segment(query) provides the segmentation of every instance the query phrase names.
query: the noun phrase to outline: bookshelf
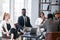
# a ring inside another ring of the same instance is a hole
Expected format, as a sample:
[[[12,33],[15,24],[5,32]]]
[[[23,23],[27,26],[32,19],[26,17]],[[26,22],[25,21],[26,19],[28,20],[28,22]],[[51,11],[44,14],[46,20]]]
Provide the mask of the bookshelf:
[[[41,11],[45,13],[45,14],[47,18],[47,14],[50,13],[54,13],[56,9],[57,10],[60,11],[59,7],[60,9],[60,1],[58,0],[39,0],[39,14]]]
[[[50,2],[41,2],[41,4],[50,4]]]
[[[44,9],[40,9],[40,11],[52,11],[48,9],[46,9],[48,10]]]
[[[52,6],[59,6],[60,4],[49,4]]]

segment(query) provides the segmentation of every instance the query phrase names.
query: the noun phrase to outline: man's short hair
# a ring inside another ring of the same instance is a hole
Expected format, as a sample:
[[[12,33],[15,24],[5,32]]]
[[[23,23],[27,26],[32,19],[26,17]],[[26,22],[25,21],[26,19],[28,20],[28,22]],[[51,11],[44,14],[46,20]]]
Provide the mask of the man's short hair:
[[[26,10],[24,7],[22,10]]]

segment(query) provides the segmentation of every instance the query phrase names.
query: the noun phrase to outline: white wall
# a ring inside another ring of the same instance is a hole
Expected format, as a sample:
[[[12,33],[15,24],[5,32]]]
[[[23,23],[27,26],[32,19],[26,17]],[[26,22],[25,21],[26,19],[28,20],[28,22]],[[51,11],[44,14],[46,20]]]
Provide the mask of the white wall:
[[[11,21],[14,22],[13,19],[14,21],[14,0],[10,0],[10,9]]]
[[[34,27],[35,22],[38,17],[39,11],[39,0],[32,0],[32,1],[31,5],[32,3],[31,8],[31,23]]]
[[[0,0],[0,20],[1,22],[3,15],[2,17],[3,13],[3,9],[2,5],[4,2],[4,0]]]
[[[31,7],[32,3],[31,5],[32,0],[25,0],[24,8],[26,8],[26,15],[30,17],[31,20]]]
[[[1,17],[2,13],[1,15],[2,11],[2,4],[0,0],[0,19],[1,21]]]

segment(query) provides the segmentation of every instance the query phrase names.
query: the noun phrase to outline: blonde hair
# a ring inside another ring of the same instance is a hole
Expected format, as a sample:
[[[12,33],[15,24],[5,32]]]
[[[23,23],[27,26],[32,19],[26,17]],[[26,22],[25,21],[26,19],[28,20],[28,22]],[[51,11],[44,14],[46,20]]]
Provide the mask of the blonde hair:
[[[9,16],[10,19],[10,14],[5,12],[3,16],[3,20],[5,20],[5,16]]]

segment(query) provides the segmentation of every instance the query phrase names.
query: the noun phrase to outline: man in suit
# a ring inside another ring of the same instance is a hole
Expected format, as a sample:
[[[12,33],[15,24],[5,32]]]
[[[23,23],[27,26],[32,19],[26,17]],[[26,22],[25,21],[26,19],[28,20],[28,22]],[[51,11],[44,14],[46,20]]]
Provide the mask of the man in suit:
[[[30,23],[30,20],[28,16],[26,16],[26,9],[24,7],[22,10],[22,16],[21,16],[18,18],[18,22],[19,28],[18,27],[19,32],[25,28],[23,27],[32,27]],[[20,29],[21,29],[21,30],[20,31]]]

